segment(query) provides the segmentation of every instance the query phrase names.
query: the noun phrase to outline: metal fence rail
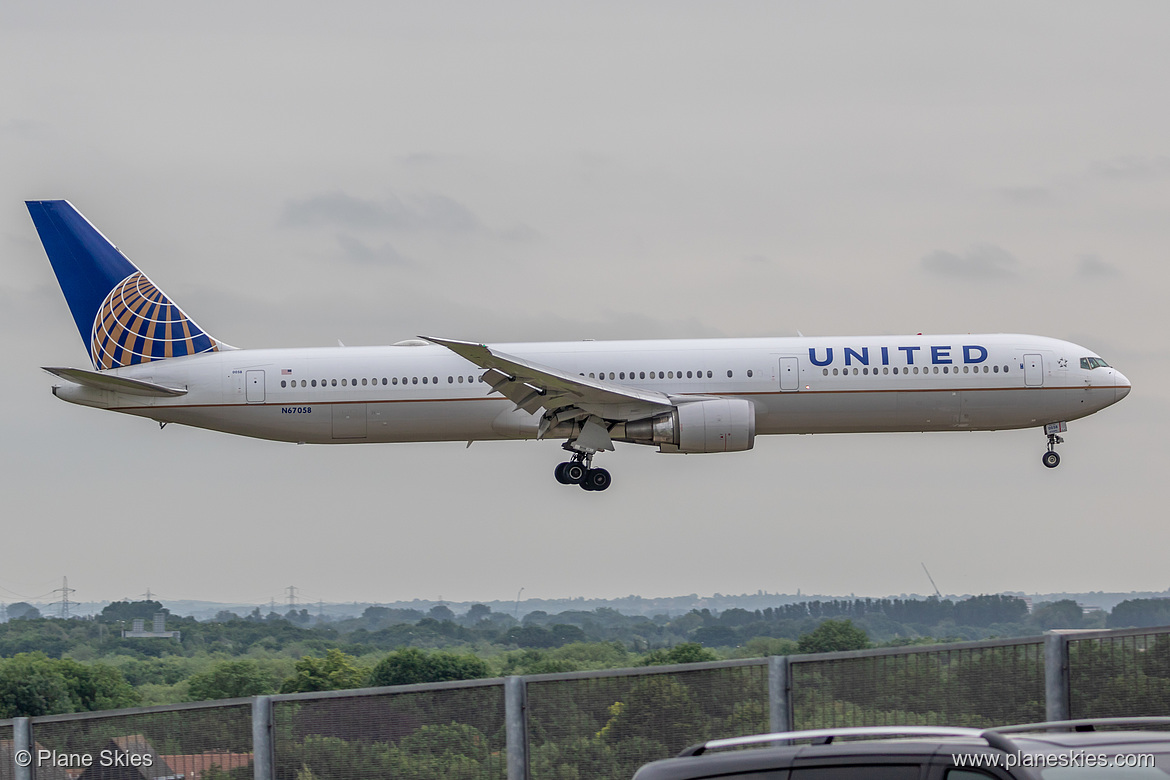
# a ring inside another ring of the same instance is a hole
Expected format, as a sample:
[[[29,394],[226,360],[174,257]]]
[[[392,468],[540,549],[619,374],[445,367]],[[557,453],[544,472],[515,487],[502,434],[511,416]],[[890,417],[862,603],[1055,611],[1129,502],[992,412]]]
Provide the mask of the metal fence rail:
[[[570,780],[581,778],[629,778],[638,766],[710,737],[825,726],[904,725],[986,726],[1061,718],[1170,715],[1170,627],[1145,629],[1052,634],[1042,637],[812,655],[274,696],[0,721],[0,780],[95,780],[108,777],[201,780],[334,780],[354,778],[452,778],[456,780]],[[62,766],[61,760],[21,766],[21,751],[115,761],[117,768]],[[152,766],[135,775],[131,757]]]

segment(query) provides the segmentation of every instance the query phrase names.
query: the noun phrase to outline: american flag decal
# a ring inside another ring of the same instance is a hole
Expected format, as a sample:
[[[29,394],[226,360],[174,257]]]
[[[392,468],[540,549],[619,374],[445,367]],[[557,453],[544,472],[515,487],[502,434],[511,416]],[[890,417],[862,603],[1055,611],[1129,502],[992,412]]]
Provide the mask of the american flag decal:
[[[294,372],[290,369],[282,369],[281,372],[282,375],[290,375]]]

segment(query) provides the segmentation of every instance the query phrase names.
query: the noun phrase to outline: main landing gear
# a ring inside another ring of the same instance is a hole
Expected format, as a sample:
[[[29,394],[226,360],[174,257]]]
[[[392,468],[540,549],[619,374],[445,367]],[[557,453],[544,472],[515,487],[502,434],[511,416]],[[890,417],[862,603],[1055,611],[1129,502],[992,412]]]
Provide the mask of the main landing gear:
[[[586,491],[605,491],[610,485],[612,480],[609,472],[602,468],[591,468],[592,453],[585,453],[577,452],[570,461],[563,462],[557,465],[554,473],[558,482],[562,484],[578,484]]]
[[[1067,431],[1067,425],[1064,423],[1053,423],[1045,427],[1045,431],[1048,439],[1047,450],[1042,457],[1042,461],[1045,467],[1050,468],[1056,468],[1060,462],[1060,456],[1055,450],[1056,445],[1064,443],[1064,439],[1058,433]]]

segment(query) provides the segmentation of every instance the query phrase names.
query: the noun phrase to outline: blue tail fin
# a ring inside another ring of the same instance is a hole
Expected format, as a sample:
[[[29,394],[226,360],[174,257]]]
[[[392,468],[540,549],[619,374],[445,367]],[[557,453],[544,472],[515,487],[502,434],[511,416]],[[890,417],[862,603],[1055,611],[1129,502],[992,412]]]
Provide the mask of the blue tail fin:
[[[95,368],[101,370],[228,348],[206,334],[66,200],[25,202]]]

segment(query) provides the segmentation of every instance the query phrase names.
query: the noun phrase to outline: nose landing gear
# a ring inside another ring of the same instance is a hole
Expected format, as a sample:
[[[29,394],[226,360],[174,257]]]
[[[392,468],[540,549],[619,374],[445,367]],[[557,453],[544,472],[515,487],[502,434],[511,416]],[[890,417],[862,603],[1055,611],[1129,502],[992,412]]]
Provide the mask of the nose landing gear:
[[[560,484],[576,484],[586,491],[604,491],[609,487],[612,481],[610,473],[604,468],[592,468],[592,458],[594,453],[576,451],[573,456],[572,460],[558,464],[554,471],[555,477]]]
[[[1064,438],[1057,434],[1067,431],[1067,424],[1062,422],[1060,423],[1053,423],[1045,426],[1045,431],[1048,439],[1047,450],[1042,457],[1042,461],[1045,467],[1050,468],[1056,468],[1060,462],[1060,456],[1055,450],[1056,445],[1064,443]]]

